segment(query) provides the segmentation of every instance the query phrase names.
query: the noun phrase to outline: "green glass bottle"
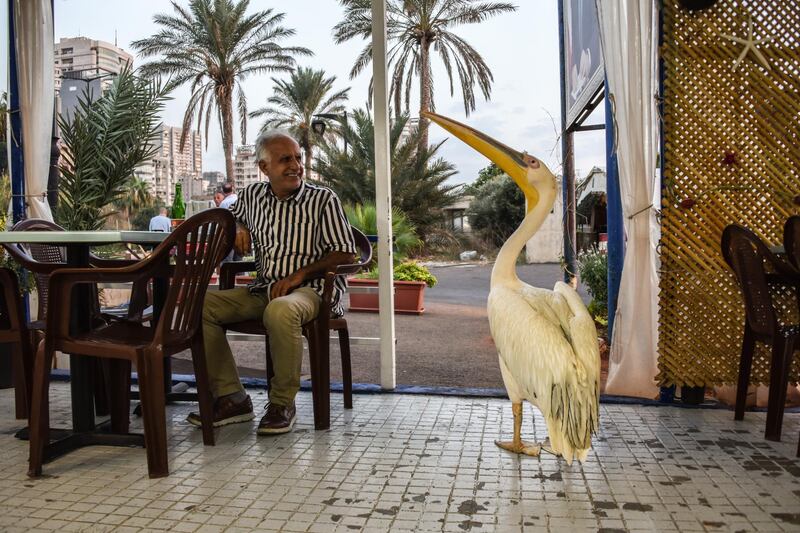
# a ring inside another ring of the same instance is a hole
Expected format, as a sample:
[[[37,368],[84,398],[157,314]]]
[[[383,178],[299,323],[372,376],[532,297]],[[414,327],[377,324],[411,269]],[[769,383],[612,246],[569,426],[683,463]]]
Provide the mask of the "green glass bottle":
[[[175,193],[171,209],[171,219],[185,219],[185,205],[184,198],[182,192],[182,186],[180,183],[176,183],[175,188]]]

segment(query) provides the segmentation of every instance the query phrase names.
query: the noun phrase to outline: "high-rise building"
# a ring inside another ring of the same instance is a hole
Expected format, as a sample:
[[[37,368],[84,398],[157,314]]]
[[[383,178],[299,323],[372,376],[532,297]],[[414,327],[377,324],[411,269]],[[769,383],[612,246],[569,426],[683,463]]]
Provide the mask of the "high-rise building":
[[[207,171],[202,173],[202,178],[208,183],[207,187],[209,193],[213,193],[214,189],[218,186],[222,184],[226,181],[226,177],[224,173],[220,171]]]
[[[54,63],[55,88],[58,96],[59,112],[69,120],[79,98],[87,91],[95,98],[99,97],[115,77],[127,66],[133,66],[133,56],[119,47],[106,42],[82,37],[63,38],[55,44]]]
[[[260,170],[257,164],[254,145],[244,145],[237,147],[234,159],[234,181],[236,190],[241,190],[252,183],[260,181],[268,181],[267,177]]]
[[[184,149],[180,151],[180,139],[183,128],[161,125],[161,134],[156,141],[158,148],[156,155],[150,160],[137,167],[136,174],[140,179],[148,181],[155,196],[167,204],[171,204],[176,183],[181,182],[185,199],[189,200],[193,197],[206,194],[207,185],[202,178],[202,140],[199,133],[192,131],[186,134]]]

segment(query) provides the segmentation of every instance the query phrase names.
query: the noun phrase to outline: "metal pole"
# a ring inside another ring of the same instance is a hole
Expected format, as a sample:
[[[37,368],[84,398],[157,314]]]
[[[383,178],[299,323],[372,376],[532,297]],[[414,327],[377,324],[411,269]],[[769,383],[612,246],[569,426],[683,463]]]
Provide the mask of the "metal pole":
[[[558,4],[559,20],[559,38],[561,97],[562,147],[562,159],[563,215],[564,259],[566,265],[564,280],[568,283],[572,283],[577,274],[576,261],[575,186],[573,140],[573,134],[567,123],[567,101],[564,18],[563,0],[559,0]]]
[[[396,385],[394,305],[393,278],[391,196],[391,178],[389,132],[389,116],[386,41],[386,0],[372,0],[372,54],[374,89],[373,95],[375,150],[375,179],[378,245],[379,291],[380,349],[381,386],[385,389],[394,389]]]
[[[606,127],[607,202],[607,219],[608,249],[607,253],[608,269],[608,338],[612,338],[613,328],[625,253],[623,216],[620,192],[617,159],[615,142],[616,134],[613,115],[613,109],[608,82],[605,86],[606,101],[605,105]]]
[[[12,204],[13,222],[15,223],[24,219],[26,210],[25,203],[25,191],[24,164],[22,147],[23,135],[20,108],[17,67],[16,33],[14,22],[15,17],[14,0],[8,0],[9,50],[9,96],[8,101],[10,132],[8,143],[10,153],[9,164],[9,169],[11,176]]]

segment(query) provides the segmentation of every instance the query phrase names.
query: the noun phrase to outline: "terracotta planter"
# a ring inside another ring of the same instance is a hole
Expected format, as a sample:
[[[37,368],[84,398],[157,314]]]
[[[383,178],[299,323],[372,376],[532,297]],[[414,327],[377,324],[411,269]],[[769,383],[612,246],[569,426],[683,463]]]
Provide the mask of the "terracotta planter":
[[[425,282],[415,281],[394,281],[394,308],[396,313],[421,315],[424,311],[424,293],[426,286]],[[379,308],[378,281],[373,279],[348,278],[348,286],[357,290],[349,292],[350,305],[348,311],[378,312]],[[368,292],[360,292],[361,288],[373,289]]]

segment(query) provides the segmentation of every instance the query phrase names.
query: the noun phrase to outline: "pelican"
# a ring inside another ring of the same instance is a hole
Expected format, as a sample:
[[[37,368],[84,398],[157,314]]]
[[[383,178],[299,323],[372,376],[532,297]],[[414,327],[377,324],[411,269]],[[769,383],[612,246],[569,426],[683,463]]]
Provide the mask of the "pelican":
[[[546,422],[549,440],[546,450],[564,457],[569,465],[575,457],[583,464],[591,447],[591,436],[598,428],[600,357],[596,331],[593,319],[573,287],[558,281],[552,291],[527,285],[518,278],[515,268],[516,259],[527,241],[536,233],[551,210],[557,193],[556,179],[543,162],[525,153],[520,153],[476,130],[443,116],[432,113],[422,113],[427,117],[487,157],[507,173],[522,190],[526,199],[526,216],[520,225],[501,247],[492,271],[487,307],[491,332],[498,350],[502,377],[511,402],[514,421],[513,440],[495,442],[500,448],[516,453],[538,456],[543,444],[526,442],[521,439],[522,401],[526,400],[540,410]]]

